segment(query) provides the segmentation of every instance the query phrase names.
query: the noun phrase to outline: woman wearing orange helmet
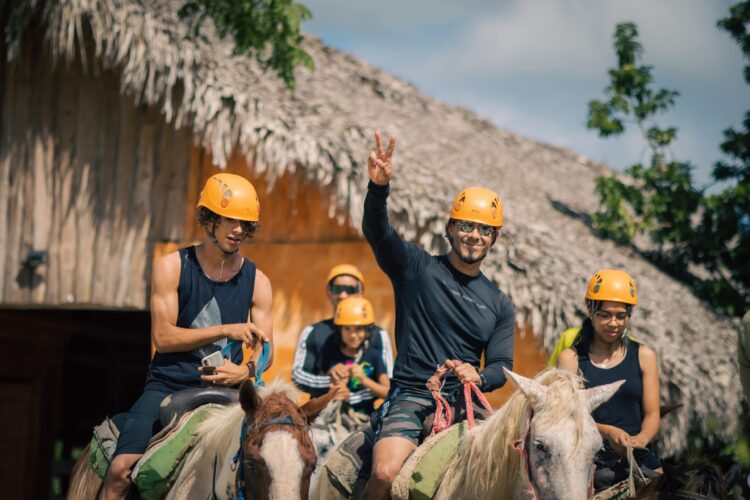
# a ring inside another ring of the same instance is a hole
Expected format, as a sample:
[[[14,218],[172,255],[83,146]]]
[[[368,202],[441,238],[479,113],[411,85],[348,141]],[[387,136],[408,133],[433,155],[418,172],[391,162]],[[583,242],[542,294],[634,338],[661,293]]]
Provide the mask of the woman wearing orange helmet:
[[[558,360],[558,367],[582,373],[587,389],[620,380],[626,380],[616,394],[592,413],[605,442],[596,459],[596,485],[598,490],[625,479],[628,472],[626,448],[632,446],[637,463],[647,471],[661,472],[661,464],[655,452],[648,447],[657,434],[660,424],[659,401],[659,378],[657,356],[653,350],[629,337],[627,333],[632,313],[638,301],[636,284],[630,275],[620,270],[602,269],[594,274],[589,282],[585,298],[588,314],[571,348],[561,351]]]

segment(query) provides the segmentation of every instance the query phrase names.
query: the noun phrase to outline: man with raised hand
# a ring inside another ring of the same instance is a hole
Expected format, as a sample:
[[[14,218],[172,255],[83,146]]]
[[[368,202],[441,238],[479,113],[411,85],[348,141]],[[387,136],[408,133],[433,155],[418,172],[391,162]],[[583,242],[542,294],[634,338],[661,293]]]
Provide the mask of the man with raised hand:
[[[388,221],[387,201],[393,170],[391,161],[397,139],[391,136],[387,151],[383,150],[380,133],[375,134],[376,149],[368,159],[369,184],[364,208],[363,231],[380,267],[389,277],[393,285],[396,308],[395,336],[397,352],[390,392],[382,405],[372,418],[374,441],[372,472],[363,495],[367,499],[389,498],[391,484],[408,456],[417,445],[425,418],[435,411],[435,402],[425,384],[443,362],[456,373],[447,377],[443,390],[449,401],[455,401],[463,382],[473,382],[486,392],[501,387],[505,382],[503,367],[512,369],[515,312],[510,300],[480,272],[481,262],[495,243],[502,224],[502,205],[498,195],[489,189],[474,187],[463,189],[455,199],[444,231],[451,250],[445,255],[432,255],[401,238]],[[485,358],[484,370],[479,371],[482,354]],[[457,366],[451,360],[460,360],[464,363]]]

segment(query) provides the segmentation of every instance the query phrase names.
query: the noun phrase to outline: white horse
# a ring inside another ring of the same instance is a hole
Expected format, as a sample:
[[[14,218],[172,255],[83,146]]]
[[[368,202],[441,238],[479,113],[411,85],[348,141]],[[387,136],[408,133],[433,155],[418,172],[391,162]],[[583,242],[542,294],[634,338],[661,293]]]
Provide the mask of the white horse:
[[[478,425],[460,440],[456,451],[446,469],[434,498],[441,500],[454,499],[543,499],[578,500],[593,497],[593,472],[595,455],[602,445],[602,440],[590,412],[614,394],[623,382],[618,382],[586,390],[580,377],[565,370],[549,369],[529,379],[506,370],[506,376],[519,388],[492,417]],[[357,435],[342,442],[331,454],[324,465],[326,473],[321,474],[317,492],[320,499],[347,498],[343,491],[352,491],[357,474],[355,461],[341,458],[352,456],[349,442],[357,443]],[[420,458],[450,431],[445,431],[430,438],[413,453],[394,482],[391,493],[393,498],[409,499],[409,483]],[[332,480],[352,482],[343,486]]]
[[[541,372],[535,379],[529,379],[506,370],[507,377],[519,388],[503,407],[474,431],[463,438],[436,495],[436,499],[469,498],[538,499],[577,500],[593,497],[593,481],[594,457],[602,445],[602,439],[590,412],[617,392],[624,381],[584,390],[581,377],[564,370],[552,369]]]

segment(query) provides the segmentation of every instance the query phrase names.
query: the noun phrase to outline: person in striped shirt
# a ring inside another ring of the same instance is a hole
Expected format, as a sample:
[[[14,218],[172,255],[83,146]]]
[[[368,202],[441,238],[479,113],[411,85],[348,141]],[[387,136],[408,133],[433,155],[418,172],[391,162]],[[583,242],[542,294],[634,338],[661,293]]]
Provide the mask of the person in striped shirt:
[[[317,397],[328,392],[336,381],[349,378],[349,372],[344,368],[339,367],[324,375],[328,371],[322,365],[324,348],[336,331],[336,326],[331,317],[305,327],[302,331],[298,342],[293,363],[292,378],[298,388],[313,397]],[[326,278],[326,289],[328,298],[332,306],[332,317],[339,302],[350,296],[360,296],[364,293],[365,281],[364,276],[356,266],[349,264],[342,264],[333,267]],[[393,353],[389,334],[382,328],[374,324],[374,333],[370,339],[370,348],[379,352],[387,371],[388,377],[392,377],[393,363]],[[341,394],[342,398],[348,396],[349,401],[353,406],[372,398],[372,392],[364,386],[348,394]]]

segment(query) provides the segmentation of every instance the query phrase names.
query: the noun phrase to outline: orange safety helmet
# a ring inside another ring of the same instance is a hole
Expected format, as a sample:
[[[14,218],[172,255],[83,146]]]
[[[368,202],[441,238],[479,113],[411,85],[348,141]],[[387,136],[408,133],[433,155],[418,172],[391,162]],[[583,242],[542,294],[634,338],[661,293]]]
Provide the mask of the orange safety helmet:
[[[629,274],[623,271],[611,269],[601,269],[594,274],[590,280],[587,289],[585,297],[588,300],[621,302],[635,306],[637,303],[637,290],[635,282]]]
[[[358,279],[364,289],[365,282],[364,277],[360,270],[356,266],[349,264],[341,264],[333,267],[330,271],[326,279],[326,284],[328,285],[334,279],[339,276],[344,275],[348,275]]]
[[[200,195],[197,207],[204,207],[221,216],[244,221],[256,222],[259,220],[260,208],[259,200],[254,186],[246,179],[238,175],[227,173],[220,173],[212,176],[208,179]]]
[[[374,323],[374,311],[371,302],[366,298],[359,296],[349,297],[344,299],[337,305],[334,317],[334,324],[341,326],[366,326]]]
[[[470,187],[461,191],[456,198],[453,204],[450,215],[451,219],[464,220],[489,225],[497,228],[501,228],[503,224],[503,208],[502,203],[497,193],[489,189],[478,187]]]

